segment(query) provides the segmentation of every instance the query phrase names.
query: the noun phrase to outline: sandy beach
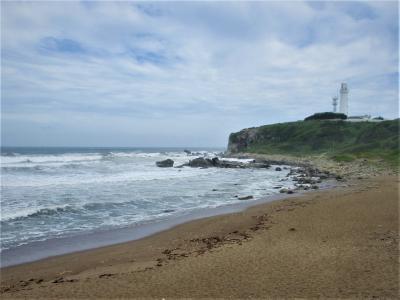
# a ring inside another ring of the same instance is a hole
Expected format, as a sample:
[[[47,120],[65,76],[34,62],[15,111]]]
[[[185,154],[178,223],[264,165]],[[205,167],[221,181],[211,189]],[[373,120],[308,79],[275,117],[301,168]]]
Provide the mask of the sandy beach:
[[[3,298],[31,297],[44,298],[59,298],[168,297],[237,297],[241,298],[258,297],[340,297],[383,297],[396,298],[399,292],[398,247],[399,236],[398,225],[398,177],[388,176],[349,182],[348,187],[307,193],[300,196],[252,207],[242,212],[196,220],[140,240],[51,258],[7,268],[1,270],[1,292]]]

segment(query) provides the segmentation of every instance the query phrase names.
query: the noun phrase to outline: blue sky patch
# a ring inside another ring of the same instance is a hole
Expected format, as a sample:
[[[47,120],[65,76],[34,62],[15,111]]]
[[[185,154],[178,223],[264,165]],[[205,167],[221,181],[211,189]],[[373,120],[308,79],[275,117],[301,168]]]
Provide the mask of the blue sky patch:
[[[63,38],[50,37],[46,37],[41,39],[40,44],[40,48],[51,52],[70,53],[74,54],[79,53],[85,53],[85,49],[82,47],[80,43],[71,39]]]

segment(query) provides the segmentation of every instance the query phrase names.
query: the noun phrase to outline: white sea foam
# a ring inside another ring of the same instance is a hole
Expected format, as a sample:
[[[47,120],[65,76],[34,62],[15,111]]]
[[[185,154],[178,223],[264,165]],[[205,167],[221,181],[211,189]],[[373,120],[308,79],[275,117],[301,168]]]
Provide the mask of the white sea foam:
[[[7,156],[1,156],[1,164],[12,164],[41,163],[57,163],[74,162],[87,161],[98,160],[102,158],[102,155],[98,154],[69,154],[65,155],[29,155]]]
[[[175,161],[175,167],[199,156],[214,157],[216,152],[200,151],[194,155],[188,155],[182,151],[157,151],[149,152],[138,150],[110,151],[83,153],[30,154],[8,155],[1,156],[2,177],[1,219],[2,231],[2,247],[7,248],[54,237],[72,235],[88,231],[125,226],[147,222],[153,222],[160,219],[188,213],[198,208],[211,208],[239,202],[237,195],[253,195],[255,199],[276,193],[275,185],[290,186],[292,181],[279,182],[288,172],[276,172],[272,169],[227,169],[211,168],[205,169],[185,167],[181,168],[158,168],[155,161],[171,158]],[[250,160],[238,160],[246,163]]]

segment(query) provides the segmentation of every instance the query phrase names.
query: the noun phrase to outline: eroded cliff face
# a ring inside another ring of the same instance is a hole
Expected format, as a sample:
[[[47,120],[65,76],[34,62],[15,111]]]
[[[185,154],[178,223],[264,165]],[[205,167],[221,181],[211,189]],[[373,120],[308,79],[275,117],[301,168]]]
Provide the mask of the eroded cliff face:
[[[227,149],[228,153],[232,153],[245,152],[248,146],[257,141],[258,137],[258,128],[247,128],[249,129],[244,129],[239,132],[235,133],[231,133],[229,137],[228,145]]]

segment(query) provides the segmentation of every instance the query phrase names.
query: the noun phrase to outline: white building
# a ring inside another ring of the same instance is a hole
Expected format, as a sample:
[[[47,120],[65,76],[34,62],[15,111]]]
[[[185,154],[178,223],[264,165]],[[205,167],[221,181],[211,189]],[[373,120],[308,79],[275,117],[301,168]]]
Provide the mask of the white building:
[[[342,83],[341,85],[340,94],[340,99],[339,112],[342,113],[346,115],[348,115],[348,88],[346,83]]]

